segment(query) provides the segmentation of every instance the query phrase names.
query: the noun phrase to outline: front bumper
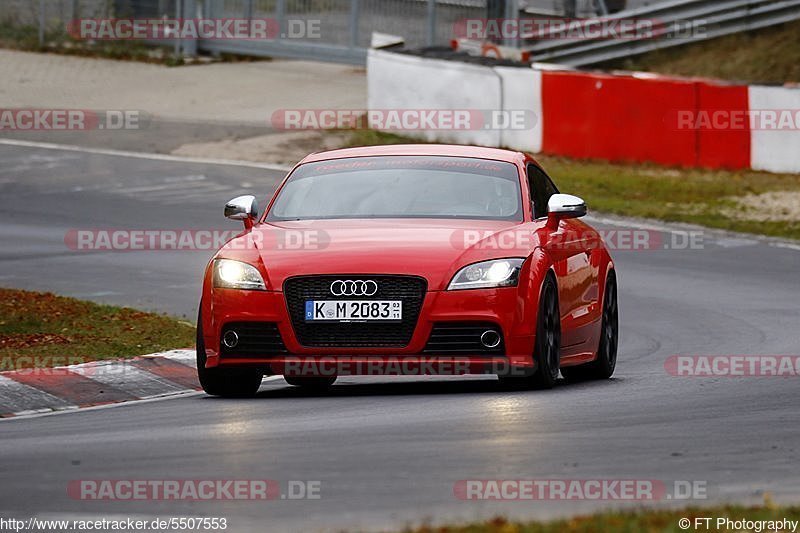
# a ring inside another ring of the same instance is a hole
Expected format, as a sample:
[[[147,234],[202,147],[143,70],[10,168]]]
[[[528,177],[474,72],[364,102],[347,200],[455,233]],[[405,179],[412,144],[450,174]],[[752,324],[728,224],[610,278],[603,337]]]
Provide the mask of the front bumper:
[[[211,288],[209,298],[204,298],[202,313],[204,338],[208,367],[225,366],[257,366],[272,374],[457,374],[503,373],[515,369],[532,370],[536,306],[529,304],[521,287],[451,291],[429,291],[425,293],[416,326],[408,344],[402,347],[306,347],[297,340],[283,291],[253,291]],[[428,343],[435,325],[445,323],[492,323],[502,334],[503,344],[501,353],[432,353]],[[252,322],[274,324],[286,350],[266,357],[243,353],[239,355],[222,354],[221,335],[229,324]]]

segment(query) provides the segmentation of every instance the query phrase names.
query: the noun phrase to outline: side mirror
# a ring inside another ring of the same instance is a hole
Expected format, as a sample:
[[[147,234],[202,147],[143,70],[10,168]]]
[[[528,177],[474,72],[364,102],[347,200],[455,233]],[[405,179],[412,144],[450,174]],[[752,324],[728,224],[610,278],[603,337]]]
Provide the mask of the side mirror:
[[[553,194],[548,201],[548,219],[554,222],[561,219],[574,218],[582,217],[587,214],[587,207],[583,199],[569,194]]]
[[[234,198],[226,203],[224,211],[225,217],[234,220],[243,220],[246,229],[250,229],[258,215],[258,209],[256,197],[251,195],[245,195]]]

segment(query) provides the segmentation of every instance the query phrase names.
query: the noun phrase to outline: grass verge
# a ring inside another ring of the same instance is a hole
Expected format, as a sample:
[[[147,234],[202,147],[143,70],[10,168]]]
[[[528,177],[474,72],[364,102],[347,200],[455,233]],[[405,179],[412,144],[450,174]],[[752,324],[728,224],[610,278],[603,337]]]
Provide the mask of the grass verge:
[[[35,52],[44,52],[78,56],[103,58],[107,59],[136,61],[161,64],[169,66],[179,66],[185,63],[184,58],[175,56],[170,47],[166,46],[154,46],[135,41],[107,41],[85,42],[77,40],[60,31],[50,31],[45,34],[44,44],[40,44],[37,27],[31,26],[17,26],[7,21],[0,23],[0,48],[4,48]]]
[[[783,520],[796,521],[800,520],[800,507],[767,505],[757,507],[727,506],[665,510],[610,511],[584,516],[548,522],[511,522],[499,517],[485,522],[456,526],[428,526],[407,530],[408,533],[573,533],[626,532],[675,533],[689,531],[731,531],[756,531],[755,527],[717,527],[717,519],[729,519],[733,522],[740,521],[749,521],[755,523],[779,522]],[[699,522],[699,527],[695,527],[695,518],[707,518],[714,518],[707,529],[704,522]],[[682,528],[679,524],[681,519],[691,520],[690,528]],[[761,531],[776,531],[765,526]]]
[[[215,62],[258,62],[271,61],[270,57],[253,56],[224,53],[214,57],[203,55],[195,57],[183,57],[174,53],[174,44],[150,44],[139,41],[84,41],[76,39],[62,31],[49,31],[45,33],[43,45],[39,41],[38,28],[34,26],[20,26],[8,21],[0,21],[0,48],[12,49],[25,51],[129,61],[152,63],[173,67],[185,65],[204,64]]]
[[[783,84],[788,81],[800,82],[800,40],[796,37],[800,32],[800,20],[772,27],[720,37],[702,42],[658,50],[633,57],[597,65],[601,68],[617,68],[627,70],[648,71],[672,75],[710,77],[738,81],[745,80],[758,82]]]
[[[537,159],[554,180],[561,191],[583,197],[591,209],[605,213],[696,224],[719,229],[787,238],[800,239],[800,174],[777,174],[747,170],[736,171],[671,168],[650,164],[619,164],[588,160],[578,160],[554,156],[538,155]],[[411,138],[369,130],[354,130],[347,141],[346,146],[355,146],[419,142]]]
[[[46,293],[0,288],[0,371],[37,367],[59,366],[95,360],[135,356],[159,351],[194,346],[195,329],[192,324],[161,315],[131,309],[93,303]]]

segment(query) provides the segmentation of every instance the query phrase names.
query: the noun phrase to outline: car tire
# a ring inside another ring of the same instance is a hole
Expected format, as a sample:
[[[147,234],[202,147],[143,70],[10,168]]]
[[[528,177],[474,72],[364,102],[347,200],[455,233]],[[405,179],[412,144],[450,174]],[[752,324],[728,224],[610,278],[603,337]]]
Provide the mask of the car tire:
[[[311,390],[324,390],[330,387],[336,381],[337,377],[335,376],[284,376],[285,381],[290,385],[300,387]]]
[[[610,378],[615,371],[619,338],[617,284],[616,277],[614,270],[609,270],[606,281],[606,286],[604,297],[600,339],[598,345],[597,358],[590,363],[573,367],[562,368],[561,372],[565,379],[572,381],[601,380]]]
[[[543,282],[540,297],[533,357],[536,369],[532,375],[524,377],[500,377],[501,382],[516,388],[543,389],[551,389],[555,384],[559,375],[561,331],[557,286],[552,274],[548,274]]]
[[[210,395],[224,397],[250,397],[256,394],[262,382],[263,376],[262,370],[246,368],[205,368],[206,358],[204,341],[202,329],[202,316],[198,311],[196,348],[197,370],[200,384],[205,392]]]

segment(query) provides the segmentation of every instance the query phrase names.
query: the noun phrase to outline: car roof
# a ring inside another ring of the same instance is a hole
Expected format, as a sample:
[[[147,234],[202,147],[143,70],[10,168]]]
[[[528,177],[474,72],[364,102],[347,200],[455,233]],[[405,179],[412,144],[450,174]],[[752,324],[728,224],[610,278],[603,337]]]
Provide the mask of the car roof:
[[[300,163],[304,163],[343,158],[375,156],[437,156],[470,157],[503,161],[514,163],[523,161],[526,156],[522,152],[493,148],[474,146],[438,144],[393,144],[339,149],[312,153],[304,158]]]

